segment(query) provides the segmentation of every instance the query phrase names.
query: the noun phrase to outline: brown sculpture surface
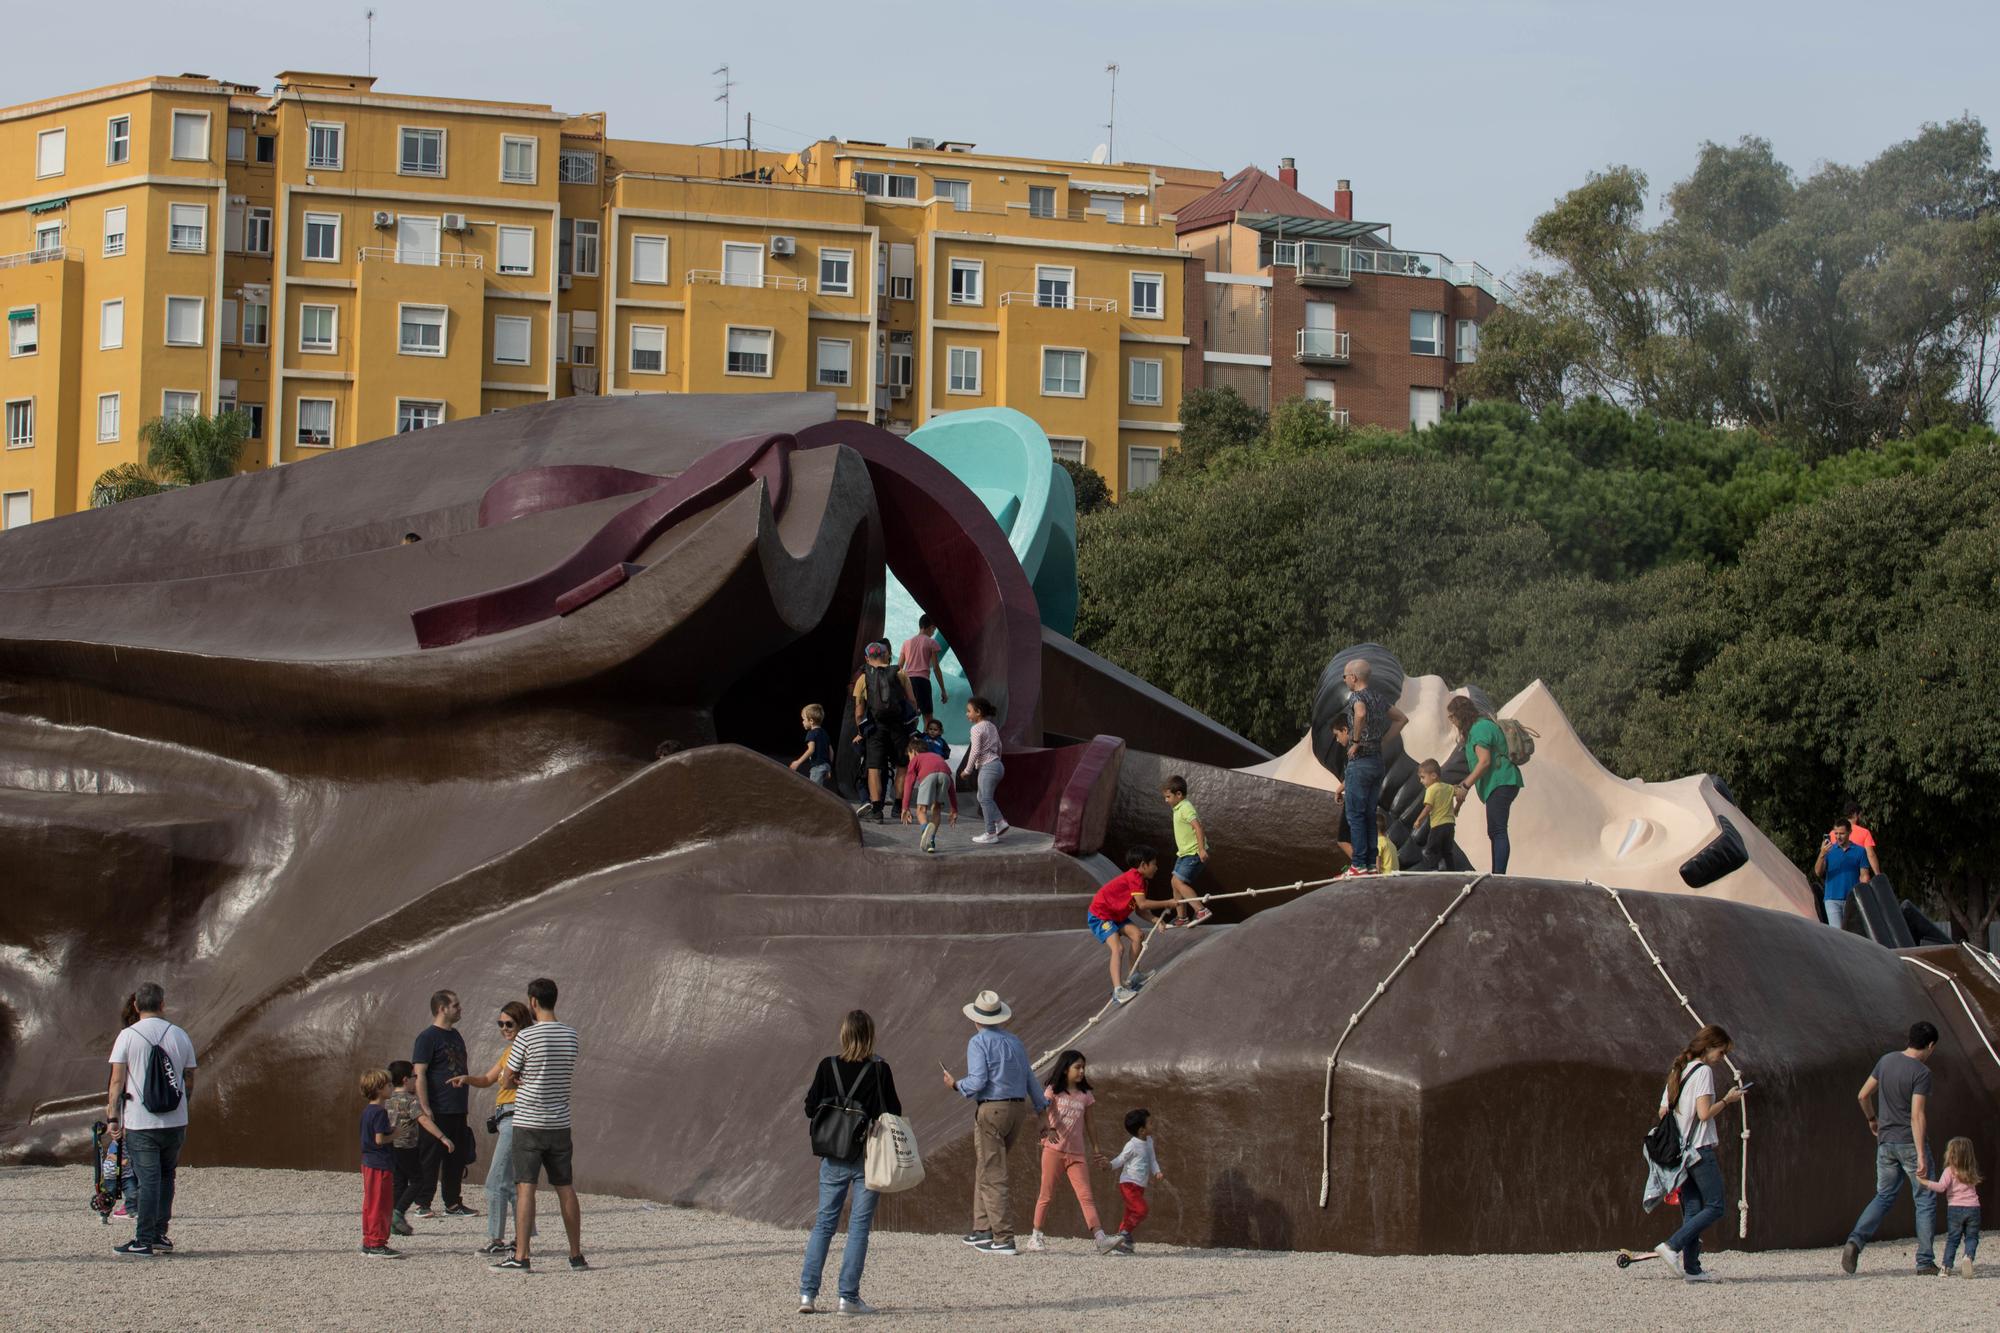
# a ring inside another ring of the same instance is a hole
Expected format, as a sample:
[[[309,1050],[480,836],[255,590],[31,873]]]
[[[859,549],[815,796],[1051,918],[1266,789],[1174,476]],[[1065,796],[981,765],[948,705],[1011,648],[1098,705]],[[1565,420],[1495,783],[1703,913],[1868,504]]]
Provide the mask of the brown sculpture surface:
[[[0,898],[0,1160],[73,1159],[87,1141],[119,1000],[141,977],[160,979],[203,1052],[189,1162],[351,1168],[353,1076],[406,1054],[434,988],[452,986],[475,1014],[551,974],[586,1045],[576,1098],[579,1184],[799,1222],[814,1196],[799,1096],[848,1007],[872,1011],[928,1157],[929,1182],[882,1205],[883,1224],[945,1230],[966,1222],[969,1109],[920,1072],[963,1060],[962,1002],[984,986],[1000,990],[1037,1055],[1103,1006],[1103,949],[1082,928],[1102,858],[1169,835],[1159,778],[1187,775],[1213,837],[1218,890],[1312,881],[1338,868],[1330,794],[1236,769],[1265,756],[1194,712],[1043,629],[983,505],[882,431],[832,421],[823,397],[578,399],[481,419],[287,468],[38,525],[0,537],[0,861],[15,871]],[[1389,1252],[1548,1249],[1631,1243],[1666,1227],[1638,1215],[1638,1144],[1667,1062],[1691,1027],[1607,892],[1574,884],[1440,875],[1365,881],[1222,903],[1224,924],[1155,937],[1146,992],[1082,1038],[1108,1112],[1152,1108],[1170,1175],[1148,1228],[1162,1241]],[[1628,893],[1622,900],[1705,1018],[1731,1028],[1752,1078],[1751,1244],[1831,1241],[1869,1188],[1868,1151],[1851,1096],[1872,1061],[1916,1017],[1939,1023],[1937,1123],[1985,1127],[1978,1146],[1994,1161],[2000,1069],[1980,1045],[2000,1014],[2000,988],[1964,949],[1914,953],[1957,978],[1968,1003],[1903,956],[1788,914],[1705,897]],[[836,704],[880,618],[887,567],[948,624],[975,686],[1007,707],[1008,807],[1025,831],[996,847],[926,857],[769,757],[795,753],[799,704]],[[1346,1040],[1326,1101],[1327,1059],[1352,1015],[1441,911],[1463,900]],[[535,589],[421,637],[424,607],[492,607],[496,590]],[[727,449],[714,485],[684,504],[674,480]],[[1015,1163],[1017,1197],[1032,1189],[1027,1153]]]

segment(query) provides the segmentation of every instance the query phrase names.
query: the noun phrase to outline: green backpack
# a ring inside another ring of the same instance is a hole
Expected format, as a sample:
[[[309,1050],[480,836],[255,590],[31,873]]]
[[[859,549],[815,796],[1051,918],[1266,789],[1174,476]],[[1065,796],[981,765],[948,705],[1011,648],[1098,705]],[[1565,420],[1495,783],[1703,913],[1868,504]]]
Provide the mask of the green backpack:
[[[1496,718],[1496,723],[1502,734],[1508,757],[1517,768],[1528,763],[1534,754],[1538,732],[1516,719],[1510,718]]]

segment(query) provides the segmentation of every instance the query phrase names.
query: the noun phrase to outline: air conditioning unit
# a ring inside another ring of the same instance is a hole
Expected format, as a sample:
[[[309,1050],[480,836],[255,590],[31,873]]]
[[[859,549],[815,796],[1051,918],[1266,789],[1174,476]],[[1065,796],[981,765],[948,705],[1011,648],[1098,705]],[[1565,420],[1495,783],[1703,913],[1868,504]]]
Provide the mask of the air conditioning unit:
[[[769,249],[772,256],[781,257],[794,256],[797,250],[797,244],[794,237],[785,235],[775,235],[770,238]]]
[[[559,290],[566,291],[572,289],[573,279],[573,275],[565,273],[558,276],[558,284]]]
[[[925,151],[931,151],[936,149],[936,142],[933,138],[921,137],[908,137],[907,145],[910,150]]]
[[[891,387],[891,398],[895,401],[901,401],[907,399],[910,393],[910,386],[906,384],[898,384]]]
[[[447,233],[461,233],[468,230],[466,216],[462,213],[447,213],[442,214],[440,224],[441,230]]]
[[[394,226],[396,219],[394,213],[386,210],[378,210],[373,213],[373,225],[378,229],[387,229]]]

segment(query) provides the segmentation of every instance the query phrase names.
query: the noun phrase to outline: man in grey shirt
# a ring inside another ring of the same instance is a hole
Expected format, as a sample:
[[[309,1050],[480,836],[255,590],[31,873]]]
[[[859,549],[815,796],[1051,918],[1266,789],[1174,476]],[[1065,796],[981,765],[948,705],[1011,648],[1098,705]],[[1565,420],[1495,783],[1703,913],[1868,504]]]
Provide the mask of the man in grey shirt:
[[[1900,1194],[1906,1178],[1915,1196],[1916,1268],[1919,1275],[1936,1275],[1934,1248],[1938,1194],[1917,1184],[1917,1177],[1931,1175],[1935,1164],[1926,1147],[1927,1107],[1933,1076],[1928,1064],[1940,1035],[1933,1024],[1921,1020],[1910,1027],[1905,1050],[1884,1054],[1858,1093],[1860,1108],[1878,1142],[1876,1157],[1877,1192],[1856,1223],[1842,1250],[1841,1267],[1849,1276],[1856,1272],[1859,1256]]]

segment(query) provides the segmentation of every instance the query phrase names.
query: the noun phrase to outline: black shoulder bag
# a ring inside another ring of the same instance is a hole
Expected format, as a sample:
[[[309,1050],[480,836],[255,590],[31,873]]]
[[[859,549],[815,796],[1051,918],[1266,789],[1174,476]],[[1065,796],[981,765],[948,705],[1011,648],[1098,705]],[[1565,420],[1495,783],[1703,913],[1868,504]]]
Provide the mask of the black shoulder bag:
[[[870,1118],[856,1098],[873,1067],[873,1059],[857,1079],[852,1091],[842,1085],[838,1061],[828,1056],[836,1092],[834,1097],[823,1099],[816,1108],[810,1122],[812,1148],[815,1155],[839,1162],[857,1161],[864,1151]]]

